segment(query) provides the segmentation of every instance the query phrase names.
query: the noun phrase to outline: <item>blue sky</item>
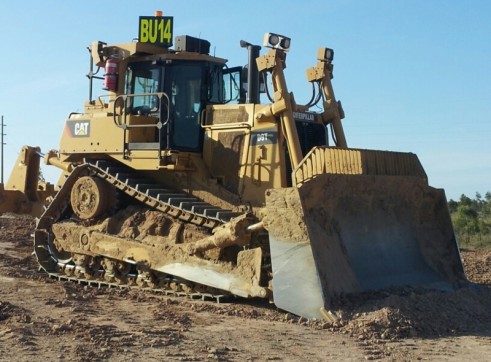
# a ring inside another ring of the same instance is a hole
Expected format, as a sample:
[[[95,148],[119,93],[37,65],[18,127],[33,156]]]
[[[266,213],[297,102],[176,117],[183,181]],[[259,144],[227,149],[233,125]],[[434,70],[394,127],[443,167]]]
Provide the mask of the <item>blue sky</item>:
[[[0,3],[0,43],[2,47],[0,61],[0,115],[4,115],[6,124],[4,177],[6,181],[22,144],[37,145],[44,151],[57,148],[65,120],[70,112],[82,111],[84,102],[88,97],[88,53],[86,48],[94,39],[116,44],[127,42],[138,36],[138,16],[152,15],[156,9],[174,17],[174,35],[188,34],[210,40],[215,55],[228,59],[230,66],[243,65],[247,62],[246,51],[238,46],[241,39],[261,45],[264,32],[272,31],[292,37],[292,47],[288,55],[286,73],[289,90],[293,92],[298,103],[307,103],[311,90],[305,78],[305,69],[314,65],[317,47],[327,46],[335,49],[333,86],[337,97],[342,101],[347,117],[343,122],[349,147],[411,152],[417,154],[427,173],[432,186],[445,189],[448,198],[458,199],[463,193],[471,197],[491,190],[491,1],[386,0],[244,1],[159,1],[155,0],[106,2],[94,1],[48,1],[20,0]],[[43,173],[54,182],[59,174],[55,168],[44,168]]]

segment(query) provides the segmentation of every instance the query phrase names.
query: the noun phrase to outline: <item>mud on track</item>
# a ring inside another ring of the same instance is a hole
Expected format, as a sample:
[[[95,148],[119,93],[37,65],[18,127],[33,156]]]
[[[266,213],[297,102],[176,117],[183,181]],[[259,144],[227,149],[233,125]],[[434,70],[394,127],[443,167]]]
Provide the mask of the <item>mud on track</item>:
[[[432,292],[410,289],[403,289],[367,294],[341,300],[334,310],[340,319],[334,324],[318,321],[310,321],[279,311],[272,305],[259,301],[230,300],[222,304],[169,297],[143,291],[111,289],[94,289],[72,283],[52,281],[38,271],[32,252],[32,232],[35,224],[31,218],[15,215],[5,215],[0,218],[0,361],[58,360],[87,361],[107,360],[118,361],[180,360],[185,361],[217,360],[221,361],[306,360],[382,360],[386,361],[417,360],[468,360],[485,361],[491,359],[491,252],[483,250],[463,250],[462,254],[468,278],[477,283],[475,287],[462,289],[454,293]]]

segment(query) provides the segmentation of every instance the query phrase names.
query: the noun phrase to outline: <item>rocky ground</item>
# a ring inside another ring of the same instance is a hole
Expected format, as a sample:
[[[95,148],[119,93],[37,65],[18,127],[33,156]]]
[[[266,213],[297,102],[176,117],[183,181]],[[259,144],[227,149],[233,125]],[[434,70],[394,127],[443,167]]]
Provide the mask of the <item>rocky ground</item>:
[[[451,293],[409,289],[372,293],[343,300],[333,310],[338,319],[335,323],[306,320],[278,310],[271,304],[256,301],[230,300],[220,304],[165,296],[145,291],[110,289],[98,289],[68,282],[55,281],[38,272],[32,252],[32,233],[34,224],[31,218],[14,215],[0,216],[0,361],[60,360],[83,361],[159,361],[163,360],[196,361],[208,360],[231,361],[302,360],[317,361],[334,360],[353,361],[368,360],[401,361],[425,360],[486,361],[491,359],[491,250],[463,250],[462,254],[468,278],[477,284]]]

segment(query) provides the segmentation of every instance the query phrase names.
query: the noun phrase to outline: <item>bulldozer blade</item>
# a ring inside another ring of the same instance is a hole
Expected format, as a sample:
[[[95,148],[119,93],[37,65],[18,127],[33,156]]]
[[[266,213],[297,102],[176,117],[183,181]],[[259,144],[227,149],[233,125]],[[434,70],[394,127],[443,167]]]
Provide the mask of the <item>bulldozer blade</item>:
[[[267,190],[264,223],[269,233],[273,274],[273,296],[275,304],[280,308],[308,318],[323,318],[323,311],[328,310],[332,299],[344,294],[406,286],[452,289],[466,280],[447,206],[444,191],[428,186],[422,178],[415,177],[323,174],[296,188]]]

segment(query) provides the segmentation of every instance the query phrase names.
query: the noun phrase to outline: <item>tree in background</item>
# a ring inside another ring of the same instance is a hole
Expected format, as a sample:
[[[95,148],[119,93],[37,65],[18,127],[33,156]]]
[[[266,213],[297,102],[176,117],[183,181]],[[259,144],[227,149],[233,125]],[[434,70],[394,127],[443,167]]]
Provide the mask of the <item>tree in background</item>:
[[[487,245],[491,248],[491,192],[486,192],[484,199],[480,193],[476,193],[474,200],[462,194],[459,201],[449,200],[448,205],[455,231],[458,240],[462,243],[483,246]]]

